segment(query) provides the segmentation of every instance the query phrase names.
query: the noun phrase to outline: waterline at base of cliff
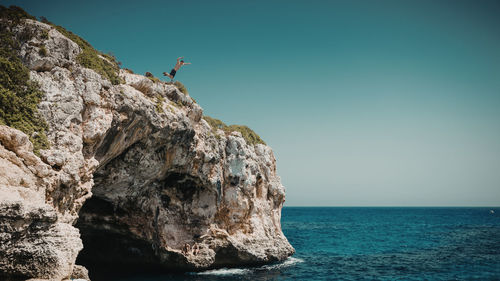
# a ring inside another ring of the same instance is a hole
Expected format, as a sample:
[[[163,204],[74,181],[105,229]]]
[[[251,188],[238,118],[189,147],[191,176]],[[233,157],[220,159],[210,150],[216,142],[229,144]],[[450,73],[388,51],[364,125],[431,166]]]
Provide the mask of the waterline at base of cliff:
[[[469,280],[497,280],[500,276],[500,208],[364,208],[354,207],[323,208],[285,207],[283,211],[282,222],[283,231],[297,251],[295,255],[280,263],[252,268],[243,268],[221,269],[174,275],[143,275],[126,278],[116,278],[112,280],[133,281],[173,280],[179,281],[218,280],[254,280],[259,281],[282,280]]]

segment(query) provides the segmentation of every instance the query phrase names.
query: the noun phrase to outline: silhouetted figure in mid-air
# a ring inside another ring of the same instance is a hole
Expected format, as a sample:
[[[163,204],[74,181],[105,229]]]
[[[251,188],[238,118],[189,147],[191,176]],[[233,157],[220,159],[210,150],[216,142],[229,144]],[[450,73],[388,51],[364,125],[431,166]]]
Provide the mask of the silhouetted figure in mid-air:
[[[172,69],[170,73],[163,72],[163,75],[169,77],[172,81],[177,72],[182,66],[192,64],[190,63],[184,62],[183,57],[179,57],[178,59],[177,57],[177,62],[173,69]]]

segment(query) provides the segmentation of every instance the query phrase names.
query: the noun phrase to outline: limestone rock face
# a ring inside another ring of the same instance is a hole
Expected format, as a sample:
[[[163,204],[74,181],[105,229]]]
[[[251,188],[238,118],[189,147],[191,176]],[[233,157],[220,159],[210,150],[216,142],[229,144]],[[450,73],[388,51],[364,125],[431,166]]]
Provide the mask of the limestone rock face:
[[[293,254],[294,250],[281,231],[280,218],[285,197],[284,189],[276,172],[276,162],[270,147],[261,144],[251,145],[237,132],[226,134],[220,130],[215,132],[202,117],[201,107],[171,84],[152,81],[146,77],[119,70],[124,84],[113,85],[91,69],[84,68],[75,61],[81,48],[49,25],[26,19],[18,30],[29,28],[48,31],[48,39],[37,36],[22,44],[20,55],[25,65],[29,67],[31,79],[37,81],[46,94],[39,106],[39,111],[49,125],[48,138],[51,144],[50,149],[42,150],[40,159],[32,153],[32,145],[24,133],[5,126],[0,126],[0,276],[62,280],[83,269],[74,263],[80,250],[79,263],[87,266],[92,277],[93,266],[124,265],[134,267],[182,270],[196,270],[226,266],[254,265],[282,260]],[[44,44],[48,54],[42,57],[38,51],[39,44]]]
[[[61,279],[70,277],[76,257],[83,246],[77,229],[71,225],[58,219],[58,213],[55,207],[47,201],[45,192],[57,187],[57,175],[48,165],[44,163],[32,152],[33,148],[26,135],[18,130],[5,126],[0,126],[0,273],[5,277],[36,277],[52,279]]]

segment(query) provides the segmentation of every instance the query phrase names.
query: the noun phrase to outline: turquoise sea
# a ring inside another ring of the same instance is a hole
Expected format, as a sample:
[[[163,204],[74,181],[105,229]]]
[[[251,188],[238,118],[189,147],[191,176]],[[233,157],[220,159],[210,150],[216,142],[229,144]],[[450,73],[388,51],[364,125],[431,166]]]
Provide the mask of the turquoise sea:
[[[174,274],[144,274],[114,280],[140,281],[165,280],[403,280],[500,280],[500,208],[437,208],[361,207],[284,207],[282,214],[282,225],[284,233],[296,250],[296,254],[284,262],[255,268],[220,269],[196,273]]]

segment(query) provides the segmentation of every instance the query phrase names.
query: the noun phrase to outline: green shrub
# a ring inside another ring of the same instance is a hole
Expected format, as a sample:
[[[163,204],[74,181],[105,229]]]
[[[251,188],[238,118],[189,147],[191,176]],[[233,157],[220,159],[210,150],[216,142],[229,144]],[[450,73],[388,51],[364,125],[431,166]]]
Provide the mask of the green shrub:
[[[43,118],[39,115],[37,106],[44,94],[39,88],[38,84],[29,80],[29,71],[22,63],[16,54],[20,44],[16,41],[14,35],[10,30],[23,18],[35,19],[20,8],[13,6],[6,8],[0,5],[0,18],[10,20],[0,22],[0,123],[20,130],[27,134],[33,144],[35,154],[39,154],[40,149],[45,149],[49,147],[49,143],[46,136],[46,132],[48,126]]]
[[[180,91],[186,95],[190,95],[189,94],[186,88],[181,82],[177,81],[175,81],[173,85],[177,87],[179,90]]]
[[[115,56],[115,55],[110,52],[106,53],[99,52],[99,55],[103,57],[113,64],[119,66],[121,65],[121,61],[120,63]]]
[[[84,67],[94,70],[106,79],[107,79],[114,85],[120,84],[122,82],[118,74],[119,68],[119,64],[114,56],[106,54],[101,53],[96,50],[85,40],[73,33],[58,25],[52,24],[52,26],[58,30],[62,34],[77,44],[83,51],[77,56],[76,60]]]
[[[46,56],[47,55],[47,51],[44,45],[40,46],[38,53],[42,56]]]
[[[265,142],[260,138],[261,137],[248,127],[244,125],[229,125],[225,130],[225,131],[230,132],[237,131],[241,133],[243,138],[245,139],[247,143],[252,145],[259,144],[264,144],[265,146]]]
[[[42,16],[39,17],[41,22],[47,24],[51,25],[53,24],[49,21],[48,20],[46,17]]]
[[[146,72],[145,74],[145,78],[146,77],[155,83],[161,82],[160,81],[160,79],[156,77],[150,72]]]
[[[81,64],[84,67],[92,69],[115,85],[121,83],[121,80],[118,75],[119,65],[120,64],[113,55],[100,53],[96,50],[86,41],[80,37],[62,27],[49,22],[45,17],[41,17],[41,21],[52,26],[65,36],[77,44],[83,50],[77,57],[77,62]],[[36,20],[36,18],[25,12],[22,8],[15,6],[11,6],[8,8],[0,5],[0,17],[10,20],[14,25],[20,22],[21,19],[29,19]],[[20,37],[32,38],[31,29],[27,28]],[[44,39],[48,39],[48,31],[42,31],[41,38]]]
[[[49,38],[49,35],[47,30],[42,30],[40,36],[41,38],[45,40]]]
[[[41,21],[52,26],[62,34],[77,44],[83,51],[77,56],[76,60],[84,67],[92,69],[108,80],[114,85],[120,84],[122,82],[118,74],[120,64],[112,54],[104,54],[96,50],[86,41],[72,32],[67,30],[61,26],[56,25],[47,20],[45,17],[41,17]],[[36,18],[30,15],[20,8],[16,6],[11,6],[7,8],[0,6],[0,17],[8,19],[16,24],[22,19],[26,18],[36,20]],[[48,39],[48,31],[42,31],[41,38],[44,39]],[[21,35],[27,37],[32,36],[29,34],[30,30],[29,28]]]
[[[7,19],[14,22],[12,23],[15,24],[19,23],[21,19],[30,19],[35,20],[37,19],[26,12],[21,8],[13,5],[8,8],[4,6],[0,5],[0,18],[5,19]]]
[[[148,77],[148,79],[149,79],[155,83],[159,83],[160,81],[160,79],[156,77]]]
[[[217,135],[216,133],[217,129],[221,129],[227,134],[232,133],[230,132],[236,131],[240,132],[247,143],[251,145],[260,144],[267,144],[260,138],[261,137],[248,127],[243,125],[232,125],[228,126],[222,121],[218,119],[213,118],[209,116],[203,116],[203,118],[212,128],[212,134]]]
[[[203,118],[212,128],[213,129],[218,130],[216,129],[220,129],[224,130],[227,126],[224,122],[218,119],[210,117],[211,116],[203,116]]]
[[[156,108],[156,109],[158,113],[162,113],[164,112],[163,107],[163,103],[165,100],[163,96],[159,95],[157,95]]]
[[[37,31],[36,28],[27,25],[21,30],[17,37],[21,44],[28,41],[35,37],[37,35]]]

